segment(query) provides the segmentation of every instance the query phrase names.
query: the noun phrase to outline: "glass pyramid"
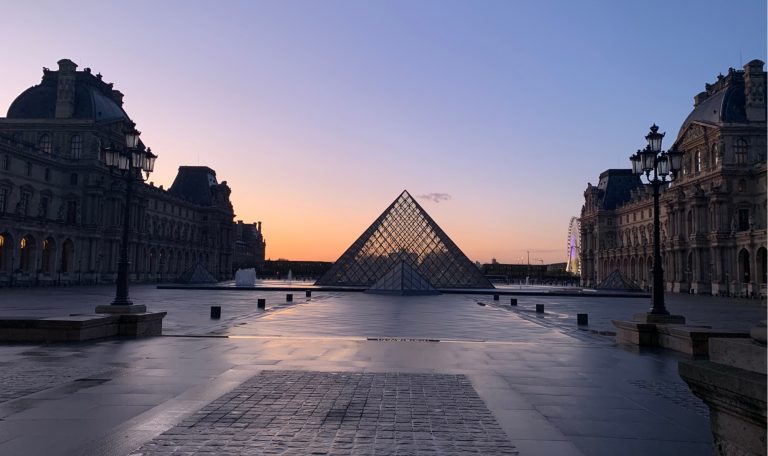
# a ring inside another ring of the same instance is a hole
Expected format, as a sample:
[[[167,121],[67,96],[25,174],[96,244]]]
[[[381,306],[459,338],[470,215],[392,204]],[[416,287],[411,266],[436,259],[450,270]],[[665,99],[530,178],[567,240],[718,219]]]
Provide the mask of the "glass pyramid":
[[[315,284],[319,286],[335,286],[370,287],[402,261],[414,269],[435,288],[494,288],[477,266],[471,262],[406,190],[399,196],[342,255],[326,273]]]
[[[374,283],[371,287],[366,290],[366,293],[383,294],[412,295],[440,294],[435,288],[405,261],[399,261],[390,271],[386,273]]]

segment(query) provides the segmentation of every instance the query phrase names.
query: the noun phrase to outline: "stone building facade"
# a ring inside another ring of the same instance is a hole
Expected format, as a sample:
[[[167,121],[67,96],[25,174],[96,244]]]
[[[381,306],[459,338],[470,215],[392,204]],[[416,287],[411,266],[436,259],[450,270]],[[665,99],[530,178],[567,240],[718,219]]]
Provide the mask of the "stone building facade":
[[[115,280],[122,232],[126,183],[104,165],[104,149],[125,147],[124,133],[135,126],[122,107],[122,94],[89,70],[77,71],[77,65],[65,59],[58,62],[58,70],[44,69],[41,83],[26,90],[12,103],[5,118],[0,118],[0,286],[111,282]],[[234,216],[228,184],[217,182],[215,170],[202,166],[181,166],[171,188],[134,182],[129,235],[130,281],[160,281],[171,280],[199,261],[220,280],[232,277]]]
[[[752,296],[765,295],[766,277],[766,76],[761,60],[752,60],[741,70],[730,69],[726,76],[721,75],[694,98],[694,109],[684,121],[672,146],[683,152],[683,169],[674,180],[663,187],[660,201],[661,235],[665,287],[667,291],[722,295]],[[582,285],[595,287],[615,269],[647,290],[650,286],[653,261],[653,206],[652,189],[628,169],[604,171],[597,186],[587,185],[581,216],[582,258]]]
[[[261,222],[257,222],[249,224],[242,221],[238,220],[234,228],[234,251],[233,270],[242,269],[253,268],[259,271],[264,267],[266,243],[262,231],[262,226]]]

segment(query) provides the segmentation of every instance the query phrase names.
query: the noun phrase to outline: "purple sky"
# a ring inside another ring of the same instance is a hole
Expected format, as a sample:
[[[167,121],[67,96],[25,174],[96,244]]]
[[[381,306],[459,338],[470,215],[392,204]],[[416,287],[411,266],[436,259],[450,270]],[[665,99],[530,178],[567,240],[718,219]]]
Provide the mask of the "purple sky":
[[[142,132],[142,140],[160,155],[152,181],[169,186],[179,165],[209,165],[230,185],[238,219],[263,221],[269,258],[334,260],[404,188],[414,195],[441,193],[451,197],[419,201],[472,260],[518,262],[527,255],[548,262],[565,261],[568,222],[580,212],[585,186],[607,168],[629,167],[628,156],[644,144],[644,136],[653,122],[668,132],[668,146],[692,106],[692,97],[719,74],[756,58],[766,60],[766,5],[764,1],[483,1],[420,1],[130,2],[13,2],[4,6],[0,22],[5,38],[0,105],[4,110],[19,93],[40,81],[43,66],[54,68],[63,57],[99,72],[125,94],[125,108]]]

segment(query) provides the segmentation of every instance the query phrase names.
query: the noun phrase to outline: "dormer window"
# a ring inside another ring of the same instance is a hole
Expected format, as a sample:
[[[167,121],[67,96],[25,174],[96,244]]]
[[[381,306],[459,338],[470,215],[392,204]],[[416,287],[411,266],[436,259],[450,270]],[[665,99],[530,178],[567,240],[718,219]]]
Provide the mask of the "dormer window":
[[[38,143],[38,147],[44,152],[48,154],[52,154],[52,144],[50,136],[47,134],[43,134],[39,139]]]
[[[75,159],[80,159],[82,152],[82,139],[80,135],[76,135],[71,138],[70,145],[70,156]]]

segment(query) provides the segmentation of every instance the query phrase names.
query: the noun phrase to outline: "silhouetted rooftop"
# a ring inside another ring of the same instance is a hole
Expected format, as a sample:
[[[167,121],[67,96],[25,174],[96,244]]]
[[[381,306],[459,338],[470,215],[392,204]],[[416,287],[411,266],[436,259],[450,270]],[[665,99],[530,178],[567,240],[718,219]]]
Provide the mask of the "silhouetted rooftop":
[[[94,76],[88,67],[83,71],[75,71],[74,106],[74,111],[71,118],[80,119],[90,119],[99,121],[108,120],[129,120],[128,116],[122,108],[122,94],[112,88],[112,84],[103,82],[100,75]],[[51,119],[55,117],[57,98],[57,89],[60,71],[44,69],[43,77],[40,84],[29,88],[20,94],[9,107],[6,118],[21,119]],[[65,59],[63,62],[70,62]]]
[[[212,205],[213,200],[212,196],[211,187],[217,184],[215,171],[205,166],[180,166],[176,177],[169,190],[170,193],[198,204],[208,206]]]
[[[609,169],[600,174],[598,185],[598,189],[602,191],[602,209],[612,210],[630,200],[630,191],[643,185],[638,175],[632,173],[632,169]]]

